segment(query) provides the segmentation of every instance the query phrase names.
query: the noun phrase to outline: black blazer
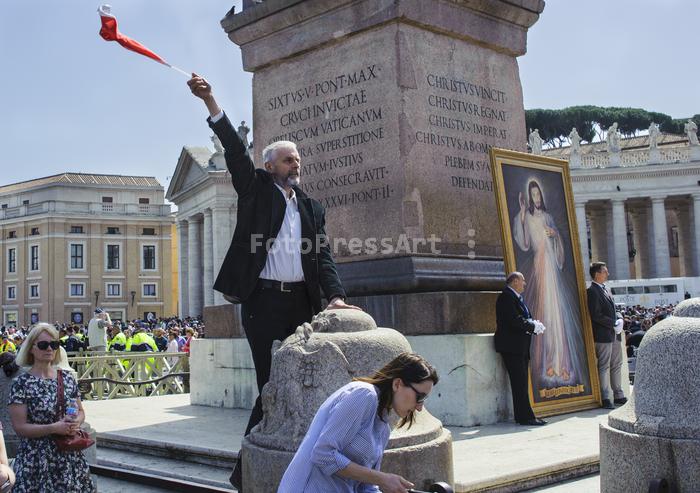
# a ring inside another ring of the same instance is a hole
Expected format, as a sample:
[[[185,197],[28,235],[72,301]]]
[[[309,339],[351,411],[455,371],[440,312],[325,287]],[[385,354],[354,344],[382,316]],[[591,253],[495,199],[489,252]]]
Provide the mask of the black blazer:
[[[497,328],[494,337],[496,351],[500,353],[524,354],[529,356],[531,338],[534,328],[534,324],[528,316],[524,302],[521,302],[513,290],[506,286],[497,298],[496,307],[496,312]]]
[[[593,282],[587,289],[587,302],[592,326],[594,341],[600,343],[607,343],[615,341],[614,325],[616,321],[616,315],[614,301],[611,297],[606,294],[602,288]],[[618,340],[621,340],[618,335]]]
[[[209,125],[219,138],[225,150],[225,160],[238,196],[237,222],[230,247],[213,287],[231,301],[235,303],[246,301],[253,291],[266,262],[268,252],[265,247],[269,239],[275,239],[283,222],[286,206],[284,198],[274,183],[272,175],[264,169],[256,169],[242,141],[225,115],[215,123],[208,119]],[[314,313],[321,311],[321,288],[328,301],[336,296],[345,296],[329,246],[322,243],[323,247],[302,249],[302,268]],[[312,246],[317,244],[316,238],[325,236],[325,211],[319,202],[308,197],[298,187],[294,187],[300,214],[302,245],[304,247],[304,239],[310,240]]]

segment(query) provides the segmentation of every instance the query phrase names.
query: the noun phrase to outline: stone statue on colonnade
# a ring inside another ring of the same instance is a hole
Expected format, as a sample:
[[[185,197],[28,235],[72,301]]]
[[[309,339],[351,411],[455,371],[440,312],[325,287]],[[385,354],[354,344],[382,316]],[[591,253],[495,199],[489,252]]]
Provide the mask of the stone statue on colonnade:
[[[537,155],[542,155],[542,148],[543,140],[539,134],[538,128],[536,129],[530,133],[528,138],[528,142],[530,146],[532,154]]]
[[[612,153],[614,152],[616,153],[621,151],[620,141],[621,137],[618,128],[618,123],[614,122],[608,129],[606,139],[607,144],[608,152]]]
[[[576,127],[573,127],[568,137],[570,141],[571,153],[578,153],[580,150],[580,144],[581,138],[577,131]]]
[[[649,134],[649,149],[656,149],[658,146],[658,139],[660,134],[659,125],[653,122],[652,122],[648,130]]]
[[[698,129],[697,125],[693,120],[689,119],[687,123],[684,126],[684,130],[688,137],[689,145],[696,146],[700,145],[697,134]]]

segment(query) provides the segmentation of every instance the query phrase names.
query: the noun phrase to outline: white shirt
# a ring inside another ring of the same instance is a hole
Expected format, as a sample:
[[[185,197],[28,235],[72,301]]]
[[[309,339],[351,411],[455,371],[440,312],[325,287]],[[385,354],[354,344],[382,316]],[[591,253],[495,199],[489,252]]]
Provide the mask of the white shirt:
[[[301,262],[301,222],[296,194],[292,189],[290,198],[283,188],[276,184],[277,188],[284,197],[286,204],[284,219],[278,234],[268,253],[266,263],[259,277],[265,279],[287,282],[297,282],[305,280]]]
[[[90,320],[88,326],[88,343],[89,347],[99,347],[101,346],[106,348],[107,343],[106,328],[106,322],[101,319],[95,317]]]
[[[285,215],[282,225],[275,241],[268,253],[266,263],[259,277],[263,279],[267,279],[285,282],[296,282],[303,281],[304,277],[301,262],[301,223],[296,195],[293,189],[290,198],[283,188],[276,184],[275,185],[284,197],[286,204]],[[224,115],[223,110],[209,118],[213,124],[219,121]]]

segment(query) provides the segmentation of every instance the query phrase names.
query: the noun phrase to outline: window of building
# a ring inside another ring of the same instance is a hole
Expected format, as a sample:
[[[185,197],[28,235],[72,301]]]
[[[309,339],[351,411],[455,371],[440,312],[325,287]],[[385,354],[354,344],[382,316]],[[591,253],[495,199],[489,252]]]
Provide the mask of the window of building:
[[[155,245],[143,245],[143,270],[156,270],[156,260]]]
[[[110,196],[103,196],[102,198],[102,202],[105,203],[111,203],[113,202],[113,198]]]
[[[148,204],[150,203],[150,199],[148,198],[139,198],[139,204]]]
[[[16,271],[16,248],[12,248],[8,249],[8,270],[7,268],[8,273],[15,273]]]
[[[12,230],[14,231],[9,231],[8,236],[9,239],[13,239],[18,237],[17,236],[16,231]]]
[[[83,283],[70,283],[69,290],[71,298],[72,297],[84,297],[85,293],[85,284]]]
[[[33,236],[39,235],[39,228],[37,227],[33,227],[32,229],[31,227],[31,233],[29,233]]]
[[[107,266],[106,266],[108,270],[120,270],[120,245],[107,245]]]
[[[155,297],[156,295],[156,284],[152,283],[146,283],[148,284],[143,284],[143,296],[146,297]]]
[[[39,298],[39,284],[31,284],[29,287],[29,297],[32,298]]]
[[[154,236],[155,234],[155,229],[153,228],[143,228],[143,230],[142,234],[145,235],[150,236]]]
[[[107,230],[107,234],[120,234],[120,230],[119,227],[108,227]]]
[[[71,225],[70,232],[72,234],[80,234],[84,233],[84,231],[83,226],[77,226],[73,225],[72,227]]]
[[[16,327],[17,325],[18,312],[16,311],[5,311],[4,314],[4,325],[9,327],[10,326]]]
[[[30,248],[30,271],[39,271],[39,245],[31,245]]]
[[[106,288],[107,296],[114,297],[120,297],[121,295],[121,284],[119,283],[107,283]]]
[[[16,298],[16,286],[7,286],[7,300],[15,300]]]
[[[83,244],[70,244],[70,268],[80,270],[84,269],[84,261]]]

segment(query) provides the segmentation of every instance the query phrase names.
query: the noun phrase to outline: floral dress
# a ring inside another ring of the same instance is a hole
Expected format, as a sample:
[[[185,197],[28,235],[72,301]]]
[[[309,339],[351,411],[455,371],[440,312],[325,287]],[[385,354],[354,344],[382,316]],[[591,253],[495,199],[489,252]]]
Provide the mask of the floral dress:
[[[50,435],[39,438],[21,438],[14,465],[17,480],[12,493],[80,493],[97,491],[90,476],[89,467],[81,451],[65,452],[59,451]],[[44,379],[25,372],[13,382],[10,393],[9,404],[27,404],[27,422],[33,424],[51,424],[57,420],[56,413],[57,383],[56,379]],[[78,398],[78,385],[73,375],[69,371],[58,370],[63,372],[64,397],[65,401]]]

